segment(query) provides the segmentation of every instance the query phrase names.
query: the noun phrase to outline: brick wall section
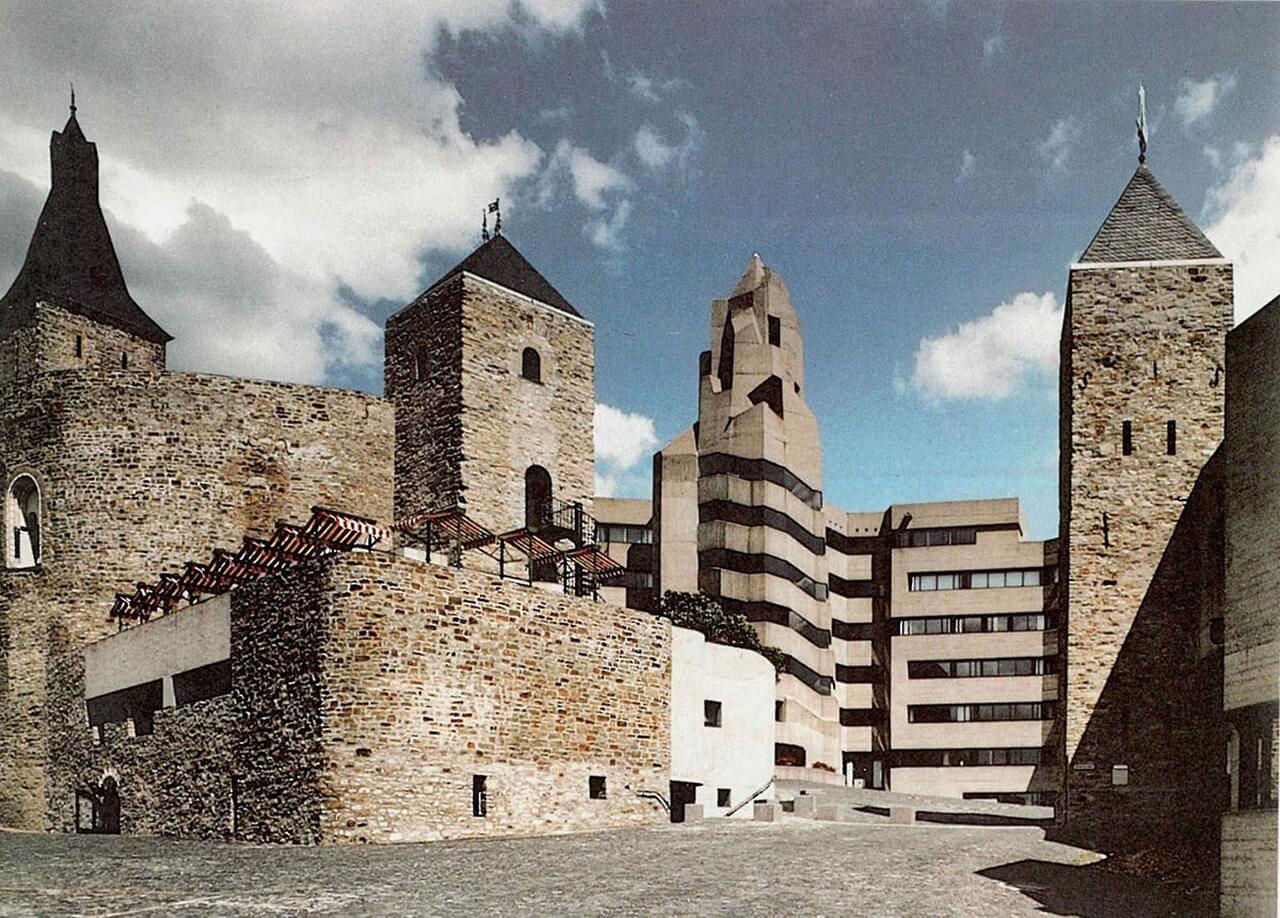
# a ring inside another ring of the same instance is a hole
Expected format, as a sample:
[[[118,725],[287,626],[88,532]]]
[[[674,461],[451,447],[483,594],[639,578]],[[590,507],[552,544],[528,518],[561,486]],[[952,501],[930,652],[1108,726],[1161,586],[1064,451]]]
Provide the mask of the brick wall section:
[[[1277,683],[1280,658],[1280,516],[1280,380],[1275,367],[1280,351],[1280,301],[1252,316],[1228,336],[1227,367],[1227,496],[1228,529],[1225,633],[1226,673],[1226,705],[1229,709],[1262,702],[1277,703]]]
[[[1065,476],[1061,548],[1069,611],[1066,745],[1068,760],[1073,756],[1198,474],[1222,439],[1224,386],[1213,384],[1224,363],[1224,345],[1232,314],[1232,274],[1230,265],[1076,269],[1071,272],[1067,321],[1064,331],[1062,450]],[[1177,456],[1165,456],[1166,421],[1177,420]],[[1133,421],[1133,455],[1121,455],[1122,421]],[[1106,512],[1110,546],[1104,546],[1102,513]]]
[[[588,512],[594,488],[594,328],[584,322],[468,275],[463,283],[463,453],[462,474],[469,512],[489,528],[500,531],[524,525],[524,476],[529,465],[542,465],[551,475],[555,499],[585,502]],[[521,378],[521,357],[525,347],[534,347],[541,356],[541,384]]]
[[[665,812],[635,793],[642,789],[666,791],[670,765],[670,625],[644,613],[505,582],[479,572],[432,566],[379,554],[343,556],[332,565],[333,609],[325,655],[324,743],[327,755],[323,833],[326,840],[376,842],[579,830],[665,821]],[[472,816],[472,775],[488,775],[488,818]],[[607,777],[607,800],[588,799],[588,775]]]
[[[42,563],[38,572],[0,572],[0,792],[0,824],[39,828],[43,821],[45,654],[72,649],[113,629],[105,617],[114,594],[166,571],[180,571],[184,561],[206,559],[214,547],[238,548],[243,535],[268,536],[277,519],[304,521],[315,503],[384,519],[391,515],[392,415],[387,401],[360,393],[212,376],[115,370],[50,372],[0,394],[0,456],[6,484],[22,471],[34,475],[43,494]]]
[[[1253,916],[1267,918],[1276,914],[1277,887],[1276,837],[1278,829],[1277,814],[1274,810],[1231,813],[1224,817],[1222,835],[1221,914],[1226,918]]]
[[[75,650],[53,659],[50,682],[51,752],[48,786],[48,823],[56,829],[71,829],[76,786],[95,786],[109,772],[120,785],[123,832],[231,838],[231,781],[236,777],[236,838],[258,842],[378,842],[568,831],[663,822],[667,816],[655,802],[636,796],[641,789],[666,792],[670,766],[670,625],[646,614],[499,581],[482,573],[425,565],[386,554],[354,554],[318,561],[233,590],[231,606],[232,693],[156,715],[153,735],[128,738],[122,725],[105,727],[103,744],[94,747],[85,716],[82,654]],[[488,817],[472,816],[472,774],[488,775]],[[589,799],[590,775],[606,777],[606,800]]]
[[[67,369],[130,370],[162,371],[165,365],[165,347],[134,336],[115,327],[98,323],[86,317],[39,301],[35,306],[33,323],[13,331],[0,345],[0,385],[17,379],[29,382],[36,372]],[[76,337],[80,337],[81,353],[76,355]],[[122,367],[121,356],[127,357],[127,367]]]
[[[452,504],[461,493],[468,513],[491,530],[503,532],[524,525],[524,474],[529,465],[542,465],[551,474],[556,499],[589,501],[594,491],[594,352],[592,325],[470,275],[459,275],[432,289],[387,322],[386,395],[396,406],[396,517]],[[526,346],[537,349],[541,359],[541,384],[521,378],[521,357]],[[415,358],[430,370],[415,379]]]
[[[400,519],[417,512],[455,505],[462,488],[462,409],[461,376],[462,276],[458,276],[433,289],[387,320],[385,338],[384,388],[387,399],[395,405],[395,518]]]
[[[1221,773],[1220,652],[1210,638],[1212,620],[1222,614],[1223,568],[1219,561],[1223,536],[1221,459],[1205,468],[1223,437],[1224,349],[1232,311],[1232,278],[1230,265],[1076,268],[1071,273],[1062,345],[1061,386],[1061,586],[1066,604],[1065,743],[1069,820],[1090,833],[1089,842],[1117,849],[1145,843],[1140,825],[1157,819],[1166,830],[1207,819],[1204,831],[1214,835],[1226,783],[1205,778]],[[1111,786],[1112,765],[1129,765],[1129,786]],[[1122,455],[1122,421],[1132,421],[1133,454]],[[1166,455],[1166,422],[1177,422],[1176,455]]]

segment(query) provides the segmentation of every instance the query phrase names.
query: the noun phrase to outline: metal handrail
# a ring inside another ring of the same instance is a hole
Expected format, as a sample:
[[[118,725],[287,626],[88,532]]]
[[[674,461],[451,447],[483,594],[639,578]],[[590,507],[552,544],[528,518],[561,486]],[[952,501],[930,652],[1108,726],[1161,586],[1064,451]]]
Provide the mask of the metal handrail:
[[[724,818],[728,818],[733,816],[741,809],[753,801],[768,789],[775,782],[775,777],[771,776],[767,782],[733,808],[726,813]]]

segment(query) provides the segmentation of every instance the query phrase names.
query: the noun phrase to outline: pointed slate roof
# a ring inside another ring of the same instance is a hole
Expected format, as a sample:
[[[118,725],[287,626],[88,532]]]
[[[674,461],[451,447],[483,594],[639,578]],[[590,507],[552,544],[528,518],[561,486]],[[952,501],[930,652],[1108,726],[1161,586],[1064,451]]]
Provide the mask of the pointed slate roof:
[[[98,199],[98,162],[96,145],[86,140],[76,118],[74,105],[63,132],[53,132],[50,143],[52,186],[37,223],[24,264],[7,293],[0,300],[0,333],[6,333],[33,321],[36,301],[45,301],[158,344],[173,339],[138,306],[128,291]]]
[[[468,272],[539,301],[558,310],[576,317],[582,316],[519,251],[503,235],[495,234],[432,285],[432,288],[462,272]]]
[[[1221,254],[1144,165],[1140,165],[1081,257],[1080,263],[1093,263],[1221,258]]]

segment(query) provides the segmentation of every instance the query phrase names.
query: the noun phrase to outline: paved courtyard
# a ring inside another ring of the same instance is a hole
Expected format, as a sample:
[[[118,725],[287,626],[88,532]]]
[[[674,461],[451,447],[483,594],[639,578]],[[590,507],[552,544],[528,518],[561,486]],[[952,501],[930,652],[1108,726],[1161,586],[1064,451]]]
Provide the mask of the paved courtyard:
[[[721,823],[552,837],[375,847],[255,847],[127,837],[58,836],[0,832],[0,916],[251,915],[589,915],[1002,916],[1046,914],[1090,916],[1208,915],[1213,902],[1111,872],[1092,853],[1046,841],[1040,829],[819,823],[790,819],[781,824]]]

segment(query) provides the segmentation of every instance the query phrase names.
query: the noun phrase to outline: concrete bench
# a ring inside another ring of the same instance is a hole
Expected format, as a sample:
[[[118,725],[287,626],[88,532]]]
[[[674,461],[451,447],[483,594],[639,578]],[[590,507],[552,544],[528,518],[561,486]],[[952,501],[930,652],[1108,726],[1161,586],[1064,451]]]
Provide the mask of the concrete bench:
[[[771,822],[775,822],[780,821],[782,809],[779,804],[762,801],[754,803],[753,814],[754,821]]]
[[[795,798],[793,812],[795,816],[799,817],[810,818],[814,818],[817,808],[817,798],[807,795],[800,795]]]
[[[908,825],[915,823],[916,810],[914,807],[906,806],[889,806],[889,820],[890,824],[901,825]]]

